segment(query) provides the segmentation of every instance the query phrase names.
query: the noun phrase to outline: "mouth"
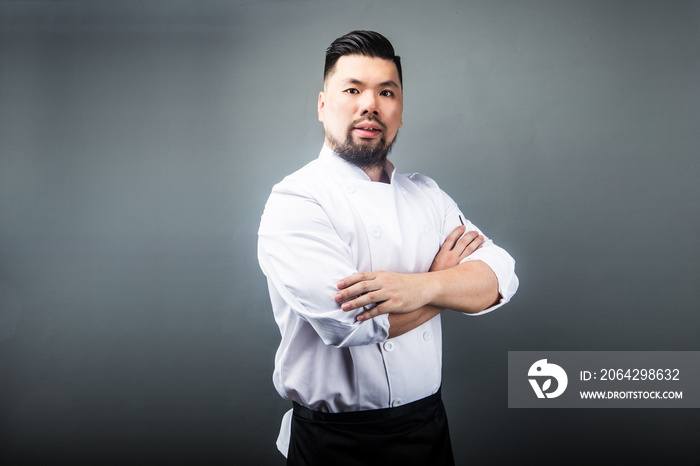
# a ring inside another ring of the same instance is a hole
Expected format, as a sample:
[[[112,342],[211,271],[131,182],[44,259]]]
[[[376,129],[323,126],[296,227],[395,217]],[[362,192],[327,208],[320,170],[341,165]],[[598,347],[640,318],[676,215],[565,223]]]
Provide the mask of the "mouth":
[[[378,136],[383,133],[383,127],[381,124],[373,122],[362,122],[353,126],[353,130],[360,138],[373,138]]]

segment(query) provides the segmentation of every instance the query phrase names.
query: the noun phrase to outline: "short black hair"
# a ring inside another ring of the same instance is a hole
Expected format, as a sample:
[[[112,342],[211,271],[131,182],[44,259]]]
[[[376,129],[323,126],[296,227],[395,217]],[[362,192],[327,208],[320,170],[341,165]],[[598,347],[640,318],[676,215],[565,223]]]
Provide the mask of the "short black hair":
[[[346,55],[359,55],[376,58],[380,58],[393,61],[397,68],[401,86],[403,87],[401,61],[400,57],[396,55],[393,47],[390,41],[382,35],[374,31],[356,30],[342,36],[333,41],[326,51],[324,73],[324,82],[332,72],[339,58]]]

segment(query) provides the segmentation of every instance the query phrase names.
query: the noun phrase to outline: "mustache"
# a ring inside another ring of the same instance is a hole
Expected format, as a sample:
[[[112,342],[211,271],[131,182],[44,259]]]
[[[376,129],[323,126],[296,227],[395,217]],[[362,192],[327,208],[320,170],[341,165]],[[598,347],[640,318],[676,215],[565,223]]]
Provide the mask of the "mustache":
[[[362,124],[362,123],[373,122],[377,124],[384,130],[386,130],[386,126],[380,119],[373,115],[369,115],[369,116],[364,117],[354,121],[353,122],[351,127],[356,127]]]

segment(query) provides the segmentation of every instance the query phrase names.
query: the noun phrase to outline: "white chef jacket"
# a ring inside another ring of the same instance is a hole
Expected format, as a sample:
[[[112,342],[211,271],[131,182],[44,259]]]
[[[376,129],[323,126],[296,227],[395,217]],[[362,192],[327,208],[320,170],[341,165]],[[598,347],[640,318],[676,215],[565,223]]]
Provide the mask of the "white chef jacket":
[[[340,412],[385,408],[419,400],[436,392],[440,386],[442,356],[440,315],[401,336],[388,340],[388,315],[381,315],[365,322],[357,322],[356,317],[363,309],[345,313],[334,299],[339,280],[359,271],[383,270],[402,273],[427,273],[444,239],[465,219],[455,202],[428,177],[418,174],[400,175],[388,160],[385,167],[391,183],[372,182],[362,169],[347,162],[324,145],[318,158],[274,186],[261,219],[258,246],[259,263],[267,279],[274,315],[281,332],[281,342],[275,357],[274,385],[281,396],[317,411]],[[501,300],[495,305],[475,315],[491,311],[508,302],[518,287],[513,258],[487,238],[482,247],[464,260],[481,260],[491,267],[498,279]],[[287,454],[291,411],[284,418],[277,446],[283,454]],[[467,230],[479,230],[465,218]]]

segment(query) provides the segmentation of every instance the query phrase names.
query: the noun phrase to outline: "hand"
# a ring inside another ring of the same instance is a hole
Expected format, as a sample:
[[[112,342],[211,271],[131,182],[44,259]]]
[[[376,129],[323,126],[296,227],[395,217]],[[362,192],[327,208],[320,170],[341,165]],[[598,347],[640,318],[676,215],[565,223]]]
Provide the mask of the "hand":
[[[443,270],[456,266],[465,258],[481,247],[485,238],[476,231],[471,231],[464,233],[467,227],[460,225],[447,236],[440,249],[434,259],[430,269],[431,272]]]
[[[357,319],[361,321],[369,319],[381,314],[390,313],[400,314],[412,312],[430,303],[435,281],[428,279],[429,274],[412,274],[379,271],[356,273],[338,282],[337,286],[340,291],[334,295],[335,302],[342,303],[341,310],[350,311],[372,304],[377,304],[373,308],[358,315]],[[474,230],[465,234],[466,226],[459,226],[448,235],[433,261],[429,272],[445,270],[459,265],[462,260],[483,245],[484,237]]]
[[[336,302],[343,303],[340,308],[344,311],[351,311],[370,304],[377,304],[373,308],[358,315],[357,319],[361,321],[369,319],[385,313],[408,313],[414,311],[428,303],[430,299],[427,293],[428,289],[425,282],[425,274],[408,274],[380,271],[375,272],[360,272],[345,278],[337,284],[339,291],[334,297]]]

